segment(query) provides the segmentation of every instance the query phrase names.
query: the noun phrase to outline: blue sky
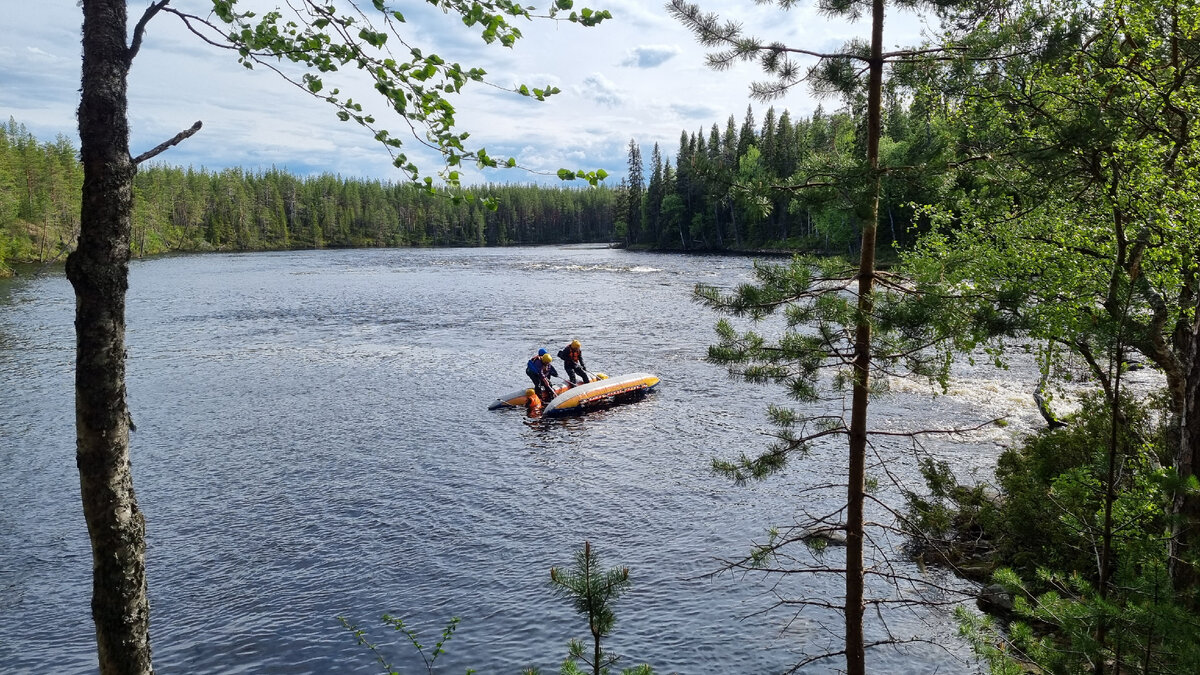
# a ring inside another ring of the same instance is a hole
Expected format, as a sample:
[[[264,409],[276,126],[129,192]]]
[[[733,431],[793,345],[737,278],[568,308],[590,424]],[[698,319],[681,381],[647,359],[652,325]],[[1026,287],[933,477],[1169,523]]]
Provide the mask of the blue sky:
[[[666,156],[674,156],[681,131],[705,131],[732,115],[740,123],[750,102],[749,83],[761,75],[752,63],[715,73],[704,65],[704,49],[664,10],[661,0],[578,0],[576,5],[608,9],[614,18],[594,28],[544,21],[520,24],[524,36],[512,50],[482,43],[477,31],[419,0],[392,2],[407,16],[405,39],[451,61],[488,70],[488,80],[498,87],[555,85],[563,92],[541,103],[474,82],[456,102],[458,125],[494,157],[515,156],[526,170],[466,171],[466,182],[559,182],[550,176],[559,168],[608,170],[613,185],[624,175],[628,141],[635,138],[647,160],[656,141]],[[213,169],[238,166],[253,170],[277,167],[302,175],[325,172],[383,180],[403,180],[384,149],[363,128],[337,120],[331,107],[297,90],[266,69],[245,70],[231,53],[206,45],[186,31],[174,16],[161,14],[152,21],[129,79],[131,152],[136,155],[201,120],[201,132],[155,159],[161,163]],[[0,0],[5,10],[0,37],[0,117],[13,117],[44,141],[62,133],[78,145],[74,114],[78,104],[81,10],[75,0]],[[852,36],[865,36],[868,25],[831,22],[809,4],[786,12],[745,0],[699,0],[700,8],[743,23],[749,32],[767,40],[817,50],[831,50]],[[372,105],[374,93],[358,78],[334,83],[377,114],[385,128],[397,133],[403,124]],[[915,17],[892,17],[884,36],[888,45],[915,43],[922,26]],[[807,91],[797,90],[770,105],[806,117],[817,105]],[[178,9],[204,14],[209,0],[171,0]],[[129,2],[131,30],[150,0]],[[428,172],[440,166],[431,156],[410,152]],[[241,0],[247,8],[281,5],[273,0]],[[768,104],[754,103],[759,123]]]

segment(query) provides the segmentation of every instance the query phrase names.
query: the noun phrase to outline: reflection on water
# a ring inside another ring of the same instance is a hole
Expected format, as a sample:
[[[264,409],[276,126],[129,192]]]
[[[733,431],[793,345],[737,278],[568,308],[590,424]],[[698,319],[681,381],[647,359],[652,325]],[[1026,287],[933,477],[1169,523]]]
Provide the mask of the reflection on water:
[[[446,671],[514,672],[527,665],[555,672],[570,638],[586,636],[586,626],[548,587],[548,568],[570,562],[573,548],[590,539],[608,565],[629,565],[634,586],[619,602],[612,650],[665,673],[781,672],[838,630],[836,617],[770,609],[777,593],[838,597],[840,579],[712,575],[722,559],[738,558],[773,524],[788,525],[801,510],[820,512],[837,503],[798,497],[806,487],[839,479],[844,451],[835,440],[769,481],[739,487],[710,474],[710,459],[759,450],[769,441],[765,407],[784,400],[781,390],[738,383],[702,360],[716,317],[689,301],[695,282],[731,286],[751,279],[749,259],[659,256],[588,247],[500,249],[338,251],[174,257],[134,263],[129,298],[129,397],[138,428],[133,440],[135,479],[147,522],[155,665],[163,673],[378,672],[374,659],[338,624],[338,615],[370,628],[396,667],[421,669],[418,655],[375,623],[384,611],[403,616],[431,644],[451,615],[463,619],[441,662]],[[60,275],[5,283],[0,321],[0,374],[6,387],[0,410],[0,654],[6,672],[91,672],[96,668],[89,612],[90,566],[73,458],[73,295]],[[1035,421],[1020,377],[976,367],[951,396],[933,397],[919,386],[896,383],[893,397],[873,403],[873,421],[899,428],[964,423],[1019,409],[1010,428],[964,442],[932,444],[925,448],[966,471],[990,466],[999,446]],[[574,337],[582,341],[588,365],[612,375],[646,370],[663,378],[658,391],[643,401],[582,417],[528,424],[522,411],[487,411],[496,395],[524,385],[523,363],[539,346],[555,351]],[[970,672],[978,668],[955,636],[948,610],[893,617],[892,631],[933,637],[944,645],[872,653],[870,663],[877,672]],[[889,470],[911,479],[914,459],[907,448],[880,446]],[[805,672],[830,672],[838,663],[829,661]]]

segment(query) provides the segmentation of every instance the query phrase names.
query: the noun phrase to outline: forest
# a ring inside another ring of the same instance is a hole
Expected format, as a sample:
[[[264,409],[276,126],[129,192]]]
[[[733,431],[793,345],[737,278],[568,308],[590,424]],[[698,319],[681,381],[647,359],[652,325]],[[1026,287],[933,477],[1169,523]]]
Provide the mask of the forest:
[[[724,251],[787,250],[828,253],[852,253],[858,229],[849,196],[832,184],[819,191],[771,190],[808,166],[845,165],[857,150],[855,129],[862,125],[851,110],[826,114],[820,107],[810,118],[793,120],[788,112],[768,108],[760,124],[749,106],[740,124],[732,117],[708,130],[682,131],[673,159],[655,144],[647,163],[635,138],[629,141],[628,175],[616,185],[581,188],[493,183],[469,188],[475,199],[453,199],[450,194],[413,183],[349,178],[333,175],[297,176],[280,169],[263,170],[184,168],[155,163],[138,169],[130,247],[134,257],[170,252],[426,246],[494,246],[605,242],[657,250]],[[0,126],[0,271],[7,262],[45,262],[62,259],[78,238],[81,174],[76,146],[63,135],[51,141],[38,140],[17,119]],[[894,99],[888,110],[889,147],[896,153],[929,143],[929,118]],[[885,197],[888,241],[907,242],[922,185],[897,181]],[[485,207],[484,199],[495,200],[495,210]]]
[[[606,188],[586,190],[495,184],[475,188],[479,198],[494,198],[498,208],[489,211],[480,200],[456,200],[412,183],[354,179],[331,175],[299,177],[275,168],[263,171],[187,169],[159,164],[141,168],[134,181],[135,203],[131,248],[134,256],[183,251],[239,251],[355,247],[416,246],[485,246],[608,241],[612,239],[614,194]],[[76,147],[62,135],[51,142],[41,142],[11,118],[0,137],[0,260],[38,262],[61,259],[78,236],[82,173]]]

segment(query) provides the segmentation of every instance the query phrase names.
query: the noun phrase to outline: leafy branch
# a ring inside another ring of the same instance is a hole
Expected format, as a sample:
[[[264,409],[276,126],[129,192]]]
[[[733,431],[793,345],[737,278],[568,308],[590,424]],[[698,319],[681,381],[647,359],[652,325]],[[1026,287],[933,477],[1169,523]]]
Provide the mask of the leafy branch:
[[[517,159],[491,157],[485,148],[468,146],[469,133],[456,131],[456,109],[452,99],[472,82],[488,84],[483,68],[469,68],[423,50],[407,41],[400,28],[406,21],[404,14],[380,0],[372,0],[368,10],[350,0],[347,12],[317,0],[299,0],[287,4],[288,14],[278,8],[261,14],[238,8],[238,0],[213,0],[213,12],[204,17],[167,6],[170,0],[161,0],[148,8],[136,33],[132,51],[136,51],[145,21],[159,11],[176,15],[190,32],[212,46],[238,52],[238,62],[248,69],[263,66],[302,91],[333,106],[340,121],[352,121],[369,131],[387,150],[395,166],[414,182],[423,182],[432,192],[434,176],[425,175],[406,150],[408,141],[389,130],[360,102],[336,88],[326,88],[326,78],[352,67],[368,79],[387,107],[406,125],[413,142],[439,154],[444,167],[436,174],[451,190],[461,187],[461,167],[470,162],[479,168],[518,168]],[[511,48],[523,36],[515,21],[542,18],[594,27],[612,16],[607,10],[572,10],[573,0],[556,0],[544,16],[509,0],[429,0],[444,13],[458,15],[465,26],[477,29],[483,42]],[[561,91],[556,87],[520,85],[510,88],[496,87],[541,102]],[[556,173],[563,180],[583,179],[595,186],[608,175],[604,171],[562,170]],[[282,66],[286,62],[302,67],[298,74]]]

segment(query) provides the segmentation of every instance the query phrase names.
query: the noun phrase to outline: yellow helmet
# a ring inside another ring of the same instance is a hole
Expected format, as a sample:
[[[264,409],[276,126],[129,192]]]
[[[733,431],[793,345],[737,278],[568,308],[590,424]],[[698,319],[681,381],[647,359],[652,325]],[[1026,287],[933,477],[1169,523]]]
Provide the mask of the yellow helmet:
[[[570,346],[576,349],[582,348],[581,347],[581,343],[577,340],[573,340],[570,344]]]
[[[525,396],[529,397],[533,397],[536,393],[534,389],[530,388],[532,389],[527,389],[525,392]]]
[[[549,354],[543,354],[541,357],[542,362],[547,364],[551,362],[554,358]]]

